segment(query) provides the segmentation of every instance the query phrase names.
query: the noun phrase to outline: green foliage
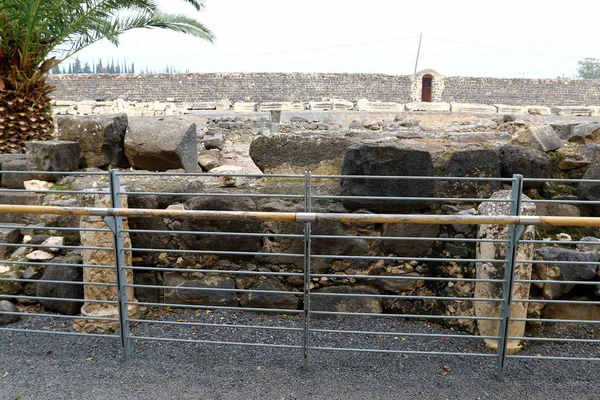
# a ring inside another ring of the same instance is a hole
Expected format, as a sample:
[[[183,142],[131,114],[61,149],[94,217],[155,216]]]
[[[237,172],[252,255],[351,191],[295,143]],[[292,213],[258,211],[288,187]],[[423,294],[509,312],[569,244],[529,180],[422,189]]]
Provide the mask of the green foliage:
[[[590,58],[585,58],[585,59],[578,61],[577,78],[582,79],[600,79],[600,59]]]

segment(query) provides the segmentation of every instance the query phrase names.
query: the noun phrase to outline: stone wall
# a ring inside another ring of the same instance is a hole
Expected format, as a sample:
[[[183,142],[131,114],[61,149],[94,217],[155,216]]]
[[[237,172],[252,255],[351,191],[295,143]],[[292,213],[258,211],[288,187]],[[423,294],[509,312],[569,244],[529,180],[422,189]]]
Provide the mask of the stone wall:
[[[433,101],[467,103],[558,106],[579,105],[600,105],[600,80],[542,79],[508,79],[469,77],[444,77],[431,70],[426,70],[413,75],[356,74],[335,73],[218,73],[159,75],[53,75],[48,78],[58,89],[53,95],[56,100],[80,101],[85,100],[113,100],[120,98],[127,100],[147,102],[160,101],[193,102],[212,101],[216,99],[229,99],[234,102],[241,101],[283,101],[300,102],[317,101],[326,98],[338,98],[354,101],[364,99],[403,103],[420,101],[422,75],[426,73],[434,76],[433,89]]]

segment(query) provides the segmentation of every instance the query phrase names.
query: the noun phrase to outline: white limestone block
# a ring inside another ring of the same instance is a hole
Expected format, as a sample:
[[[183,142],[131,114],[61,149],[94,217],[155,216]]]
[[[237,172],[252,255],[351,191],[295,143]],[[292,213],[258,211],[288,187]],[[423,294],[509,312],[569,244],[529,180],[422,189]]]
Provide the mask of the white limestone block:
[[[412,102],[406,104],[406,110],[409,111],[450,111],[451,108],[449,103],[437,102]]]
[[[255,112],[257,108],[258,103],[256,102],[235,102],[233,106],[235,112]]]
[[[481,113],[498,113],[497,107],[483,104],[465,103],[450,103],[452,113],[453,112],[458,112]]]
[[[292,102],[263,102],[258,105],[260,106],[259,107],[260,111],[291,111],[292,107]]]
[[[528,114],[529,110],[528,107],[524,106],[516,106],[501,104],[494,104],[494,106],[498,109],[498,113],[503,114]]]

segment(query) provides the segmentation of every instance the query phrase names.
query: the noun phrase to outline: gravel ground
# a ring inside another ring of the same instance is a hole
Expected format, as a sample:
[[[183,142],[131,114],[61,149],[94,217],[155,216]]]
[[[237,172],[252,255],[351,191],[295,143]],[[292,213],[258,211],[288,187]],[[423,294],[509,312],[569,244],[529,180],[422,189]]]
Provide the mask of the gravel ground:
[[[495,360],[478,339],[450,337],[461,333],[429,323],[391,318],[360,318],[342,320],[330,319],[315,319],[310,323],[313,329],[341,329],[399,333],[387,335],[371,335],[316,333],[311,334],[311,345],[317,347],[341,347],[478,353],[482,356],[417,355],[407,354],[311,350],[309,371],[303,371],[301,350],[296,348],[274,348],[144,340],[133,340],[131,360],[121,364],[118,349],[118,339],[0,331],[0,399],[337,399],[600,399],[600,362],[509,359],[504,383],[495,380]],[[158,336],[172,338],[301,345],[302,334],[298,331],[175,325],[142,323],[132,328],[132,334],[139,337]],[[303,323],[300,315],[261,315],[245,313],[149,309],[147,318],[162,321],[190,321],[206,323],[271,326],[297,328]],[[599,344],[545,343],[528,346],[521,354],[537,355],[600,357]],[[69,320],[28,317],[9,326],[13,328],[70,331]],[[579,326],[547,333],[599,339],[598,326]],[[406,333],[440,333],[440,338],[410,336]]]

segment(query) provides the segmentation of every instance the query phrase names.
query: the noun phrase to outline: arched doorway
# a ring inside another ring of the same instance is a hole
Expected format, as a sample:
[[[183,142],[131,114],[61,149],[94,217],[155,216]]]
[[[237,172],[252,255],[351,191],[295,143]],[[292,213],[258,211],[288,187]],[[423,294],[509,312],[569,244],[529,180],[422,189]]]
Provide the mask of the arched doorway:
[[[431,75],[424,75],[422,79],[422,96],[421,101],[424,102],[432,102],[432,84],[433,76]]]

